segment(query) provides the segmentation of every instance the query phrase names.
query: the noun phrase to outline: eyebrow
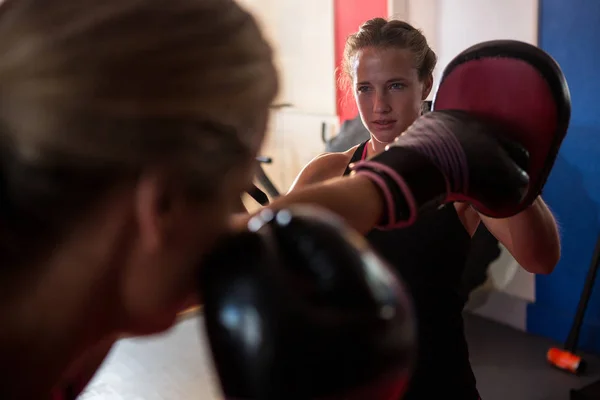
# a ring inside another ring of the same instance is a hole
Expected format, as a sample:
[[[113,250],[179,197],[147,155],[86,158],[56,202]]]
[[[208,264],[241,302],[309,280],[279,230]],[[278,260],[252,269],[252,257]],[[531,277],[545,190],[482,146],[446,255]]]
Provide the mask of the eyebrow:
[[[407,81],[407,79],[402,77],[396,77],[386,81],[386,83],[389,83],[401,81]],[[371,83],[368,81],[363,81],[361,82],[357,82],[357,85],[366,85]]]

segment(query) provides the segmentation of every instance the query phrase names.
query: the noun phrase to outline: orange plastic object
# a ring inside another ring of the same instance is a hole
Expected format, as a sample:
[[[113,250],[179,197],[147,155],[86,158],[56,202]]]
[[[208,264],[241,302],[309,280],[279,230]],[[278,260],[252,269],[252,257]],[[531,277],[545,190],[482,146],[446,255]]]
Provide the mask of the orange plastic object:
[[[550,348],[547,353],[547,360],[553,365],[560,369],[577,374],[582,366],[582,358],[565,350],[557,348]]]

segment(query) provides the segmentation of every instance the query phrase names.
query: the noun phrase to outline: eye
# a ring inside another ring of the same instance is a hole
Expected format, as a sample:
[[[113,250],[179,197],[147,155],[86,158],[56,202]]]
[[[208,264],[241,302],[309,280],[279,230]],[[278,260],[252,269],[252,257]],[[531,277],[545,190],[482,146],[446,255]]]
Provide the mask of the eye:
[[[370,90],[370,87],[366,85],[360,85],[362,86],[358,86],[356,90],[358,90],[356,91],[360,93],[364,92],[368,92],[366,91]]]
[[[392,90],[401,90],[407,87],[406,86],[406,85],[402,83],[398,82],[390,84],[389,89]]]

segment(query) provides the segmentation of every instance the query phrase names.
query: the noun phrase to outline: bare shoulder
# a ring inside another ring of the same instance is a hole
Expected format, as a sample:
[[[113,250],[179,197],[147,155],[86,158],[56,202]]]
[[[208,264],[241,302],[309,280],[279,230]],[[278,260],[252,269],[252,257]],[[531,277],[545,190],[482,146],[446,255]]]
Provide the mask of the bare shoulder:
[[[330,179],[342,176],[355,151],[358,146],[354,146],[354,147],[344,152],[328,153],[324,153],[316,157],[305,166],[296,178],[290,189],[290,192],[301,187],[329,180]]]

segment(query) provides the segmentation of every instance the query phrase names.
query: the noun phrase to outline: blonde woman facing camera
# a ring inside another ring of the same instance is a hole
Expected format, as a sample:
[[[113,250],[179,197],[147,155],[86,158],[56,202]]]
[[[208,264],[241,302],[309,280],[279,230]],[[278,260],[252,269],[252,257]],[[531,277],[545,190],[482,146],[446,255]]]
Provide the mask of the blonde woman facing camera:
[[[555,267],[559,256],[559,241],[554,218],[539,196],[530,208],[514,217],[506,219],[493,219],[480,215],[469,203],[447,202],[437,211],[421,217],[411,226],[404,229],[363,229],[370,244],[395,267],[407,284],[414,301],[418,319],[419,351],[415,372],[404,399],[431,399],[437,397],[441,387],[451,397],[474,400],[479,398],[465,340],[461,313],[466,300],[461,295],[461,279],[472,237],[480,221],[501,241],[524,268],[535,273],[548,273]],[[436,56],[421,32],[406,22],[376,18],[364,23],[357,32],[349,37],[346,42],[344,69],[364,124],[370,133],[371,139],[343,153],[332,153],[321,155],[308,164],[297,178],[291,190],[292,194],[306,187],[310,190],[315,184],[350,174],[350,164],[360,162],[382,153],[386,147],[407,130],[421,116],[423,103],[431,92]],[[347,209],[354,205],[357,214],[368,213],[368,203],[348,202]],[[424,176],[419,184],[424,187],[430,184]],[[347,199],[359,196],[348,191]]]

